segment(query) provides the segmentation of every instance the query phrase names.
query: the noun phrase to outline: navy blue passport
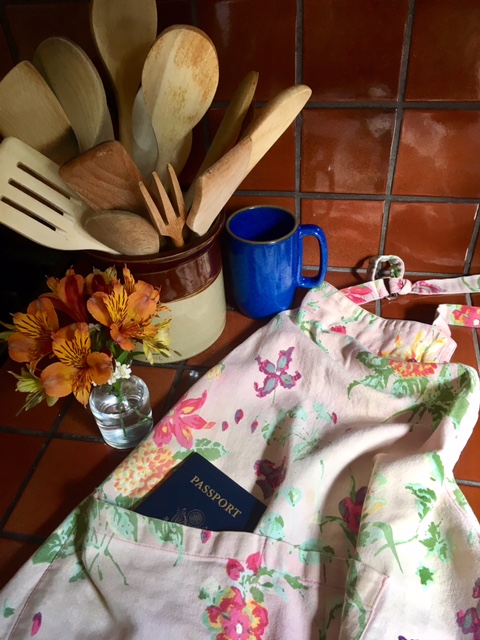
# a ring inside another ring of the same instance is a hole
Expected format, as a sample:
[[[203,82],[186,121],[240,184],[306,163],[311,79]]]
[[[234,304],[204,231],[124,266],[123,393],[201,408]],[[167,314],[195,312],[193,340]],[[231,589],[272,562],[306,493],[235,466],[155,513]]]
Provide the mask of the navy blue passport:
[[[214,531],[234,531],[253,532],[265,510],[266,506],[202,456],[194,451],[174,469],[172,474],[153,490],[139,506],[134,510],[140,514],[189,526]]]

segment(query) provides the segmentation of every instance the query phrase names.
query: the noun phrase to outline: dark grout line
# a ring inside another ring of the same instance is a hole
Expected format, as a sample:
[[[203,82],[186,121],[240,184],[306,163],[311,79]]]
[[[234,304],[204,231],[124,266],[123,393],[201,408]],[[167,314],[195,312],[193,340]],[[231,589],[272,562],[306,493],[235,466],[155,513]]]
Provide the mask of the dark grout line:
[[[0,532],[0,539],[3,539],[15,541],[27,543],[41,544],[46,541],[47,537],[29,534],[25,534],[14,532],[6,531]]]
[[[480,482],[476,481],[462,480],[455,478],[457,484],[459,485],[463,485],[467,486],[476,487],[480,488]]]

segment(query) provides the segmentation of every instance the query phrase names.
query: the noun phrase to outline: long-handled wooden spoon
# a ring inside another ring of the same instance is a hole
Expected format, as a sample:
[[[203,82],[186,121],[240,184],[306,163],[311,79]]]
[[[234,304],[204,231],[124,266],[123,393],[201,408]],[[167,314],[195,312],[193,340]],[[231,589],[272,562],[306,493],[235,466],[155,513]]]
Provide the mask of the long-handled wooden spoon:
[[[279,94],[266,105],[247,129],[244,138],[203,174],[198,178],[195,190],[194,201],[187,217],[187,225],[195,234],[204,235],[228,200],[243,180],[294,120],[305,105],[311,94],[311,89],[305,85],[297,85],[289,88]]]
[[[230,103],[225,112],[224,116],[205,157],[185,197],[187,208],[191,206],[195,189],[195,182],[196,178],[223,156],[230,146],[236,142],[240,133],[243,121],[252,102],[258,81],[259,73],[251,70],[244,78],[238,87]]]
[[[80,151],[84,151],[104,141],[114,139],[112,122],[107,103],[104,87],[99,74],[89,57],[81,47],[74,42],[64,37],[50,37],[40,43],[33,56],[33,63],[53,91],[63,108],[70,122],[78,140]]]
[[[214,45],[208,36],[201,30],[187,25],[176,25],[163,31],[152,46],[145,61],[142,74],[142,86],[147,110],[150,116],[157,142],[157,155],[156,170],[162,180],[166,179],[167,163],[173,164],[178,175],[183,167],[181,162],[174,158],[175,151],[188,134],[204,115],[212,102],[218,83],[219,76],[218,59]],[[187,158],[181,158],[183,164]]]
[[[110,210],[114,209],[128,211],[142,215],[146,220],[148,216],[146,207],[138,186],[143,177],[122,144],[117,141],[109,141],[96,146],[73,159],[61,166],[59,172],[64,181],[86,202],[95,210]]]
[[[0,81],[0,135],[5,137],[12,136],[26,143],[55,162],[60,164],[76,156],[79,152],[78,143],[71,125],[60,103],[37,69],[29,61],[21,61]]]
[[[155,39],[157,30],[157,12],[155,0],[92,0],[91,9],[91,26],[94,39],[105,66],[110,75],[115,91],[119,115],[119,123],[120,139],[129,153],[132,153],[132,110],[136,94],[140,85],[143,65],[148,52]]]
[[[127,256],[148,255],[158,253],[160,245],[159,236],[155,229],[148,221],[134,213],[117,210],[97,212],[86,219],[84,227],[94,238],[122,254]]]

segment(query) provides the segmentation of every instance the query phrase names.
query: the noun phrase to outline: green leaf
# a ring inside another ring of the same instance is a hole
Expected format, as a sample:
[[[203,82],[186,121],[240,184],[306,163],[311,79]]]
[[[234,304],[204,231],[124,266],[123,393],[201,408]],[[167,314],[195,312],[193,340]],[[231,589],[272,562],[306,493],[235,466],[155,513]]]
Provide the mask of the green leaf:
[[[15,609],[12,608],[7,605],[7,600],[5,600],[3,606],[3,617],[6,618],[10,617],[15,614]]]
[[[403,569],[401,565],[399,557],[397,553],[395,541],[394,540],[393,531],[390,525],[386,523],[380,522],[376,522],[371,524],[378,528],[382,533],[386,541],[386,546],[391,550],[394,557],[399,567],[401,572],[403,573]],[[383,548],[382,548],[375,553],[376,556]]]
[[[112,526],[115,527],[117,532],[131,540],[137,541],[138,531],[138,518],[137,514],[131,511],[122,509],[116,509],[112,519]]]
[[[430,453],[430,461],[433,469],[434,479],[439,481],[441,485],[443,484],[445,477],[445,473],[442,459],[437,452]]]
[[[282,540],[285,538],[284,523],[283,517],[273,512],[268,514],[263,520],[260,529],[260,534],[266,537],[269,537],[278,540]]]
[[[201,600],[209,599],[207,598],[209,597],[207,591],[203,588],[201,588],[198,597]]]
[[[308,586],[304,585],[297,576],[292,576],[288,574],[285,574],[284,577],[286,581],[293,589],[298,590],[308,590]]]
[[[406,489],[410,490],[416,498],[417,510],[421,521],[431,510],[437,499],[436,493],[433,490],[418,484],[406,484]]]
[[[296,487],[292,487],[284,489],[279,493],[286,498],[287,502],[292,506],[295,506],[302,498],[302,493],[300,489]]]
[[[427,567],[425,566],[420,566],[418,570],[417,571],[417,575],[419,576],[421,584],[425,586],[434,581],[433,579],[434,573],[434,572]]]
[[[313,404],[313,408],[316,414],[316,418],[319,419],[323,420],[326,422],[331,422],[332,420],[332,416],[328,412],[324,404],[320,402],[314,402]]]
[[[216,460],[227,454],[227,450],[225,448],[222,444],[218,442],[214,442],[205,438],[201,438],[203,439],[196,440],[194,445],[193,450],[201,455],[211,462]]]
[[[252,586],[250,589],[250,593],[254,601],[261,604],[264,602],[264,596],[262,592],[258,587]]]

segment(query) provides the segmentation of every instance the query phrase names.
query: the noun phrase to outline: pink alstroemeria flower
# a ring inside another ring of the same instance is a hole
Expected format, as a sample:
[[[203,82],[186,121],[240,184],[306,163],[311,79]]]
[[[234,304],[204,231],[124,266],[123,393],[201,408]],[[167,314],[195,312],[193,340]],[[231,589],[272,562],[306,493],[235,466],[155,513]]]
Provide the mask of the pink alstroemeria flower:
[[[155,429],[153,439],[157,446],[161,446],[170,442],[174,436],[180,445],[188,449],[192,448],[193,442],[192,430],[200,430],[212,428],[216,422],[208,422],[196,412],[202,408],[206,401],[207,397],[207,393],[205,390],[200,398],[185,398],[179,401],[168,413]]]

